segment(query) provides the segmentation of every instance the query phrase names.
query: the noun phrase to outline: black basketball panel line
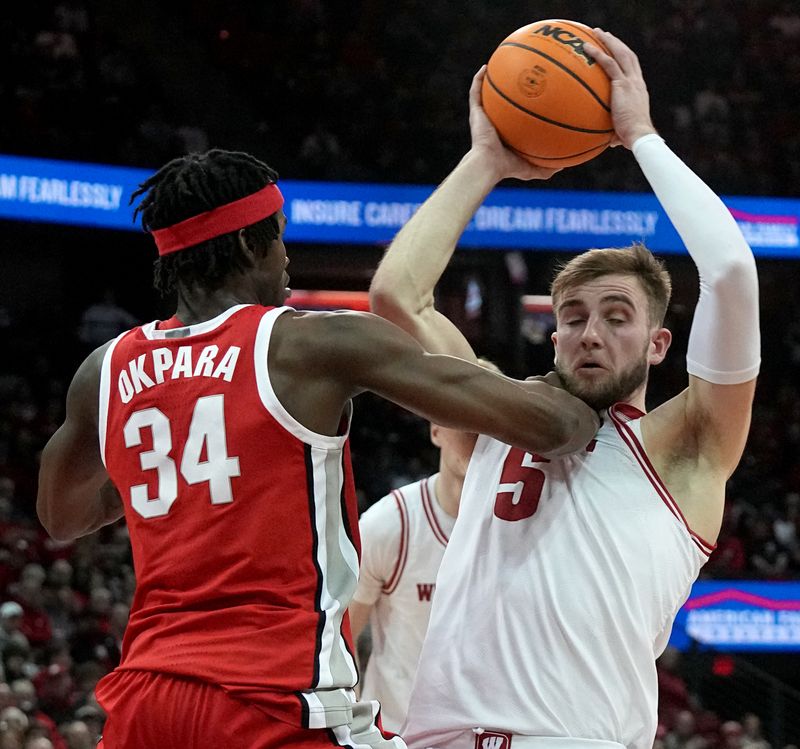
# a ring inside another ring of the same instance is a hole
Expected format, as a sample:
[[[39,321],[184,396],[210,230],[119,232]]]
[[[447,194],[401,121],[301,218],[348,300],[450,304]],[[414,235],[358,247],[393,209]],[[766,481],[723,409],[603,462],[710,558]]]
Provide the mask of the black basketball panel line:
[[[552,63],[579,83],[597,102],[605,111],[610,112],[610,105],[604,102],[591,86],[587,83],[576,73],[555,58],[540,50],[518,42],[503,42],[500,47],[510,46],[522,49],[538,55]]]
[[[598,151],[603,150],[609,146],[610,140],[607,142],[581,152],[560,156],[547,157],[529,153],[516,148],[510,147],[514,152],[521,156],[528,158],[534,158],[543,161],[558,161],[588,154],[594,151]]]
[[[589,134],[605,134],[614,132],[613,128],[609,129],[591,129],[574,126],[549,118],[531,111],[520,105],[504,93],[493,81],[487,70],[485,79],[494,91],[504,100],[527,115],[561,128],[577,132],[581,132]]]

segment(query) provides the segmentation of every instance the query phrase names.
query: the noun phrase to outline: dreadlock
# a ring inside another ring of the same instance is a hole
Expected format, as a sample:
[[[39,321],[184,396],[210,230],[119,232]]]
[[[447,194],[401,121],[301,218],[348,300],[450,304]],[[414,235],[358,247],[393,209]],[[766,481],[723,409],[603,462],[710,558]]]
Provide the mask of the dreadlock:
[[[131,197],[131,202],[141,197],[134,213],[134,220],[141,214],[142,227],[147,231],[161,229],[251,194],[277,180],[277,172],[248,153],[214,149],[202,154],[195,153],[172,160],[140,185]],[[247,270],[249,262],[240,245],[236,232],[231,232],[157,259],[154,264],[154,286],[165,297],[181,283],[189,286],[198,285],[209,290],[218,289],[232,272]],[[278,238],[280,231],[278,216],[274,214],[244,229],[248,243],[262,253],[270,242]]]

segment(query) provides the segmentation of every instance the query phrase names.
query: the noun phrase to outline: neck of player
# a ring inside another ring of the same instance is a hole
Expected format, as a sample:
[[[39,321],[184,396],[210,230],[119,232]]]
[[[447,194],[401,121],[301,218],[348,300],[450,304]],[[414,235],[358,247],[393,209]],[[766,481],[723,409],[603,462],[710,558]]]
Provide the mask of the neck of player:
[[[445,466],[440,463],[440,470],[434,486],[435,499],[443,511],[451,517],[457,518],[464,478],[465,477],[457,475]]]
[[[215,290],[209,290],[196,287],[179,286],[177,304],[175,315],[184,325],[191,325],[211,320],[232,307],[242,304],[260,304],[257,293],[245,283],[229,283]]]

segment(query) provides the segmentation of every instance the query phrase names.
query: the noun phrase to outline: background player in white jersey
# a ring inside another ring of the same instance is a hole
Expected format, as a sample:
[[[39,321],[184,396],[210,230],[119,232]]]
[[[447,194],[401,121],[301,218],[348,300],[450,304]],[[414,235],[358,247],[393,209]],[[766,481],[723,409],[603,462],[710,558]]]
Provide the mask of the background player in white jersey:
[[[372,635],[372,651],[363,676],[362,699],[376,699],[380,702],[383,727],[390,731],[399,732],[405,720],[412,683],[428,624],[437,573],[458,512],[466,468],[477,436],[431,424],[431,440],[440,450],[439,473],[395,490],[377,502],[362,515],[359,524],[362,541],[362,553],[358,586],[349,609],[353,635],[356,639],[369,621]]]
[[[636,55],[613,35],[596,30],[611,56],[588,44],[586,49],[612,78],[612,113],[617,141],[631,150],[699,269],[700,291],[687,350],[688,388],[653,411],[644,415],[648,369],[664,360],[672,337],[662,325],[671,292],[668,274],[644,247],[591,251],[573,258],[553,283],[556,367],[567,389],[604,413],[604,425],[582,454],[554,460],[516,450],[484,436],[479,437],[465,479],[460,515],[441,565],[427,638],[423,647],[404,734],[412,749],[607,747],[651,748],[657,722],[657,684],[654,659],[664,649],[674,617],[718,534],[723,511],[725,483],[739,461],[748,431],[756,376],[759,367],[758,286],[754,257],[730,214],[713,192],[664,144],[650,121],[648,94]],[[433,289],[466,225],[488,192],[503,178],[546,179],[553,172],[533,167],[503,147],[480,104],[481,70],[474,80],[470,98],[471,150],[395,239],[376,274],[371,291],[372,308],[409,330],[432,352],[474,356],[464,337],[433,306]]]

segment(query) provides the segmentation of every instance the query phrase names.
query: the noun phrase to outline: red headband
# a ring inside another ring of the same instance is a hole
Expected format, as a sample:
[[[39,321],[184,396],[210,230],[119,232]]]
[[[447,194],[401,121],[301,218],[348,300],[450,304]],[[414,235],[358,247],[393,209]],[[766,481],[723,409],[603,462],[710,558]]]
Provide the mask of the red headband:
[[[160,257],[251,225],[273,214],[283,206],[284,199],[277,185],[273,183],[252,194],[187,219],[171,226],[152,232]]]

